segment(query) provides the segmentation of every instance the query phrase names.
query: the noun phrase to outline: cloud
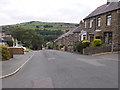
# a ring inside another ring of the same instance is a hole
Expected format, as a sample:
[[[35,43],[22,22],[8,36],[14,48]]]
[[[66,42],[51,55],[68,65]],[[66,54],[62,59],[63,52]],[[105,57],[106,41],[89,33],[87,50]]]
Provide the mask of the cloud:
[[[106,3],[108,1],[106,0],[0,0],[0,25],[9,24],[17,23],[21,22],[34,20],[39,21],[43,21],[60,22],[66,22],[79,23],[79,21],[85,17],[92,11],[97,7],[101,5]]]

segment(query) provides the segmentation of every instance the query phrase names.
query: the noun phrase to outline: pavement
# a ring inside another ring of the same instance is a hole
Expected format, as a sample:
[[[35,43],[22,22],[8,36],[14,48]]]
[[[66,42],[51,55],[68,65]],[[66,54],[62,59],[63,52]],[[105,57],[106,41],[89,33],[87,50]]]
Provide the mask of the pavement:
[[[106,52],[108,53],[103,53],[91,55],[94,56],[105,59],[112,60],[117,60],[118,62],[120,54],[117,52],[112,52],[114,53],[110,52]]]
[[[34,51],[20,57],[21,59],[17,59],[18,60],[21,60],[20,62],[21,63],[25,62],[27,60],[28,61],[16,74],[9,77],[5,78],[2,79],[2,87],[5,88],[117,88],[118,86],[118,61],[117,61],[115,56],[108,58],[109,56],[108,54],[107,58],[105,55],[103,59],[103,57],[82,55],[66,52],[54,50],[44,50],[40,51]],[[8,62],[10,63],[11,61],[13,65],[18,66],[17,62],[14,61],[15,59],[12,60]],[[3,68],[4,68],[9,65],[12,65],[5,63],[3,64]],[[4,75],[8,73],[5,72],[4,70]],[[7,69],[6,69],[6,72],[10,71]],[[14,71],[12,68],[9,70],[13,70]],[[18,58],[18,56],[15,57]],[[22,59],[23,59],[24,59],[23,62]]]
[[[20,68],[28,59],[32,56],[33,52],[31,52],[21,55],[14,55],[14,58],[10,60],[6,61],[1,61],[0,63],[2,63],[2,70],[1,68],[0,72],[2,72],[2,76],[0,76],[0,77],[8,75],[14,72]]]

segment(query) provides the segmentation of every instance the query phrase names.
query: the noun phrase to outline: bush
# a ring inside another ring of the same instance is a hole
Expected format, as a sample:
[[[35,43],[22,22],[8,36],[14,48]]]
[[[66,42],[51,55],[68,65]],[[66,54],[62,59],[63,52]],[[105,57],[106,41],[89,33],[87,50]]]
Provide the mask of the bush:
[[[53,49],[53,45],[52,44],[48,44],[48,49]]]
[[[12,47],[13,45],[13,41],[11,40],[6,42],[8,43],[7,44]]]
[[[82,53],[83,53],[83,49],[82,42],[77,42],[76,45],[76,51]]]
[[[85,40],[83,41],[82,42],[82,47],[85,48],[90,46],[90,41],[89,40]]]
[[[90,41],[88,40],[83,40],[82,43],[90,43]]]
[[[94,39],[94,41],[92,43],[93,48],[94,46],[98,46],[102,45],[102,40],[100,39]]]
[[[11,57],[10,53],[7,46],[0,45],[0,51],[2,55],[1,54],[2,58],[1,56],[2,60],[9,60]]]
[[[62,44],[60,44],[60,48],[63,48],[65,46]]]

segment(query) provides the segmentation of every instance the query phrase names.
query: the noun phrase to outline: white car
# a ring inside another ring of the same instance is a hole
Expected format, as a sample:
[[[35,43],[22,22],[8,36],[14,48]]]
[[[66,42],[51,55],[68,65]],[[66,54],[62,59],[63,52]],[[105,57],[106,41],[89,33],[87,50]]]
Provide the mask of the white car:
[[[24,48],[22,49],[26,50],[26,47],[24,47],[21,45],[17,46],[14,47],[16,48]]]

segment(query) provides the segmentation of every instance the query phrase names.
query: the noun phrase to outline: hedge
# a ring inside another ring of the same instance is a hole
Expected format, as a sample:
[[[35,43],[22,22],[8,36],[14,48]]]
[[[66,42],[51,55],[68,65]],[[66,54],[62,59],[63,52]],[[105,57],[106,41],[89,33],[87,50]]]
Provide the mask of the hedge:
[[[94,46],[98,46],[102,45],[102,40],[100,39],[94,39],[94,41],[92,43],[93,48]]]
[[[82,43],[82,47],[85,48],[90,46],[90,41],[88,40],[83,40]]]
[[[1,53],[0,57],[2,61],[7,60],[9,60],[11,57],[10,53],[7,46],[1,45],[0,46],[0,53]]]

